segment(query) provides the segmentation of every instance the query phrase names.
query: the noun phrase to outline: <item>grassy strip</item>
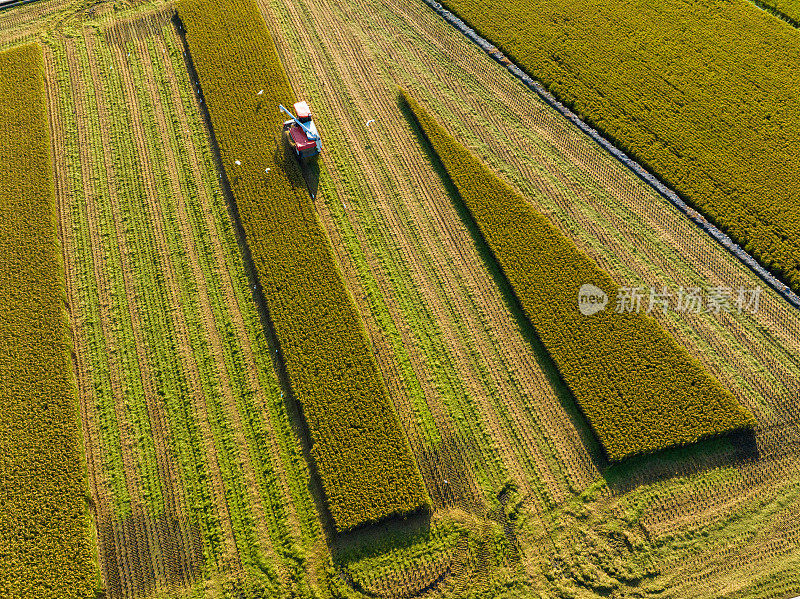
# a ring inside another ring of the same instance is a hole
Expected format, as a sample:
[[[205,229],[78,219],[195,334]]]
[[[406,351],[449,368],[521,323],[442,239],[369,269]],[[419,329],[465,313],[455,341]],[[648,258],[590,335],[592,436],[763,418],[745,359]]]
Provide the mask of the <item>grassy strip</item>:
[[[262,329],[250,291],[245,268],[222,192],[216,182],[216,171],[200,115],[193,111],[187,111],[191,133],[204,175],[198,183],[204,185],[211,202],[216,234],[222,242],[228,274],[231,278],[238,306],[248,335],[258,373],[259,384],[265,395],[266,413],[256,409],[258,402],[250,393],[243,393],[243,400],[247,405],[254,404],[247,412],[248,427],[252,429],[251,453],[263,466],[263,498],[265,505],[269,505],[276,533],[280,538],[280,552],[288,557],[294,554],[297,546],[291,546],[290,532],[284,519],[288,510],[287,501],[299,518],[303,540],[311,544],[321,533],[312,499],[307,487],[308,469],[286,413],[281,390],[271,361],[270,350]],[[185,65],[172,26],[164,28],[165,43],[169,53],[172,71],[178,74],[185,73]],[[282,468],[286,473],[289,497],[278,497],[278,474],[272,471],[269,435],[274,435]],[[182,102],[187,107],[195,105],[188,80],[178,87]],[[154,56],[154,65],[161,61]]]
[[[223,159],[272,318],[285,355],[287,369],[296,395],[302,404],[313,443],[312,451],[336,528],[343,530],[393,515],[416,511],[429,503],[425,488],[377,367],[359,315],[336,266],[328,240],[304,191],[298,170],[276,144],[282,122],[275,111],[278,103],[291,104],[293,97],[272,40],[255,3],[231,1],[216,3],[195,0],[181,2],[179,10],[218,139]]]
[[[524,309],[612,460],[689,443],[698,439],[752,426],[752,416],[650,317],[637,312],[620,314],[611,309],[583,317],[577,309],[578,289],[585,283],[592,283],[609,294],[612,307],[618,288],[611,277],[581,252],[523,198],[450,137],[415,100],[404,93],[404,97],[509,280]]]
[[[0,504],[0,595],[7,597],[95,597],[96,579],[85,501],[86,481],[80,452],[81,440],[67,329],[63,309],[64,291],[60,249],[56,233],[55,204],[41,50],[32,44],[0,54],[0,197],[4,198],[0,210],[0,251],[4,259],[0,277],[0,395],[3,399],[0,422]]]
[[[106,73],[99,99],[108,107],[107,139],[113,149],[113,162],[105,167],[115,173],[132,173],[127,177],[116,177],[115,184],[109,179],[105,202],[112,205],[112,185],[117,199],[121,231],[118,242],[128,249],[129,267],[142,321],[142,334],[148,353],[155,391],[163,400],[170,427],[172,448],[180,465],[190,520],[199,529],[202,536],[205,566],[211,568],[221,560],[222,532],[210,483],[210,475],[196,409],[191,400],[196,393],[182,368],[176,368],[176,356],[180,356],[179,339],[170,317],[169,294],[161,266],[152,256],[156,246],[152,218],[141,201],[146,195],[134,140],[131,136],[133,126],[120,77],[108,52],[98,41],[97,54],[92,58]],[[112,220],[107,220],[105,232],[117,234]],[[98,128],[95,139],[99,149],[103,142]]]
[[[551,0],[534,3],[519,1],[491,5],[474,0],[448,0],[445,4],[477,28],[562,99],[704,213],[793,288],[800,291],[800,207],[794,194],[800,183],[800,156],[789,142],[800,136],[800,114],[786,108],[800,101],[800,42],[797,32],[745,0],[723,0],[596,3],[590,0],[573,3]],[[773,47],[783,48],[777,57],[764,49]]]

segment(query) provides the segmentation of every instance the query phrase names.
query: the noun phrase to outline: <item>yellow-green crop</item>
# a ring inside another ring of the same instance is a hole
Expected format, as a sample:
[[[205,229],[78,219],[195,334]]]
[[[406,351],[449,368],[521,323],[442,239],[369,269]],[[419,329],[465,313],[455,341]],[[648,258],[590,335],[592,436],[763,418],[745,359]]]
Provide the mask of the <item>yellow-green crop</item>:
[[[286,157],[280,136],[282,121],[277,105],[291,106],[295,100],[272,39],[253,0],[184,0],[178,7],[226,171],[295,395],[300,400],[313,445],[311,450],[336,527],[341,531],[393,515],[414,512],[428,505],[428,497],[412,453],[377,366],[359,314],[338,270],[330,243],[319,222],[294,160]]]
[[[796,151],[800,140],[800,37],[798,31],[746,0],[676,0],[599,2],[594,0],[512,0],[488,4],[478,0],[444,0],[448,6],[516,60],[529,73],[679,193],[796,290],[800,290],[800,152]],[[791,13],[797,0],[774,3]]]
[[[613,303],[619,286],[516,191],[500,179],[453,138],[411,96],[403,95],[510,283],[523,308],[612,461],[687,443],[706,437],[752,426],[753,418],[711,375],[651,317],[640,312],[622,313],[609,309],[585,316],[578,309],[579,288],[588,282],[603,290]]]
[[[82,460],[79,415],[72,372],[71,345],[64,312],[65,296],[61,255],[57,235],[55,204],[41,50],[34,44],[0,53],[0,296],[0,597],[32,599],[47,597],[94,598],[97,581],[86,502],[87,486]]]

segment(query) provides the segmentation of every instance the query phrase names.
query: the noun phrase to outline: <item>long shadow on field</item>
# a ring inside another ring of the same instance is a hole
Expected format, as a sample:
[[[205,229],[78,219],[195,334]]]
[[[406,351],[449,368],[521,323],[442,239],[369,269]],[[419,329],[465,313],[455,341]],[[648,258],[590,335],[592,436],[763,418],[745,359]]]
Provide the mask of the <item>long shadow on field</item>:
[[[701,441],[688,446],[664,450],[651,454],[631,458],[619,463],[610,462],[598,439],[561,375],[557,366],[539,338],[506,277],[441,161],[418,124],[413,112],[399,94],[396,105],[409,122],[423,152],[442,181],[461,220],[470,233],[480,256],[498,288],[505,303],[523,336],[530,345],[537,363],[542,370],[577,431],[592,461],[611,489],[618,493],[624,493],[639,486],[678,476],[683,476],[717,467],[756,459],[758,455],[754,434],[749,431],[734,433]]]
[[[641,485],[646,485],[676,477],[686,476],[728,465],[734,465],[758,459],[759,455],[755,434],[751,431],[742,431],[700,441],[687,446],[668,449],[651,454],[629,458],[622,462],[611,465],[602,473],[609,487],[617,493],[625,493]]]
[[[203,95],[200,83],[184,33],[184,25],[176,13],[172,20],[182,43],[184,60],[198,100],[197,105],[210,139],[210,147],[216,169],[220,176],[220,183],[224,194],[254,300],[276,374],[283,392],[284,406],[294,433],[300,441],[303,455],[311,474],[309,478],[308,488],[314,502],[329,547],[336,535],[333,519],[328,509],[320,478],[311,454],[312,445],[300,402],[295,398],[286,368],[282,350],[274,329],[241,221],[236,200],[222,162],[219,146]],[[274,152],[276,163],[284,163],[287,177],[294,188],[306,186],[304,179],[292,152],[285,147],[282,137],[277,137]]]
[[[423,152],[442,181],[461,220],[469,232],[484,265],[491,275],[504,301],[524,339],[528,342],[538,365],[544,373],[564,409],[569,416],[595,466],[600,470],[608,466],[609,462],[596,436],[578,406],[573,395],[563,379],[554,361],[542,343],[524,312],[518,299],[469,211],[439,158],[419,126],[413,113],[401,96],[398,96],[397,106],[408,121]]]

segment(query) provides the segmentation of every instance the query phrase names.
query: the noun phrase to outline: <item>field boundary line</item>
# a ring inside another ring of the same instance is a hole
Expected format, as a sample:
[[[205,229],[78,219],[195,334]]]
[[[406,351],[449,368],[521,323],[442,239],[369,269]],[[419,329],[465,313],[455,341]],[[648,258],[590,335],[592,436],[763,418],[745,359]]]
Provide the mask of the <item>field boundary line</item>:
[[[775,7],[768,4],[761,0],[750,0],[755,6],[768,13],[780,20],[795,28],[800,29],[800,22],[794,18]]]
[[[31,3],[38,0],[14,0],[9,2],[0,2],[0,11],[6,9],[12,8],[21,5]]]
[[[480,35],[463,20],[434,0],[421,0],[440,16],[486,53],[490,57],[504,67],[527,87],[538,95],[544,102],[563,116],[667,200],[690,220],[726,249],[733,256],[748,267],[764,282],[791,305],[800,311],[800,297],[764,267],[750,254],[683,200],[680,196],[615,145],[561,102],[540,83],[529,75],[500,51],[496,46]]]

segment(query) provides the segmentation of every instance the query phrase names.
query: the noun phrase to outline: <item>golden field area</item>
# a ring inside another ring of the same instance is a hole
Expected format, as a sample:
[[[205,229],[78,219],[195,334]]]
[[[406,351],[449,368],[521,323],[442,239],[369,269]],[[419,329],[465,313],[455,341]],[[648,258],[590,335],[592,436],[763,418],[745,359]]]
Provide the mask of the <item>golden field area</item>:
[[[3,197],[0,385],[0,597],[217,598],[563,598],[788,599],[800,595],[800,323],[797,308],[420,0],[116,0],[38,0],[0,9],[0,186]],[[797,73],[792,3],[659,1],[645,6],[549,1],[497,5],[458,0],[445,4],[728,233],[785,283],[793,287]],[[307,100],[323,144],[319,156],[298,162],[281,128],[296,100]],[[585,284],[607,298],[597,313],[581,310]],[[618,39],[624,61],[599,46]],[[706,302],[674,309],[678,296]],[[641,311],[624,302],[641,289]]]

